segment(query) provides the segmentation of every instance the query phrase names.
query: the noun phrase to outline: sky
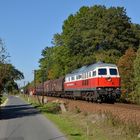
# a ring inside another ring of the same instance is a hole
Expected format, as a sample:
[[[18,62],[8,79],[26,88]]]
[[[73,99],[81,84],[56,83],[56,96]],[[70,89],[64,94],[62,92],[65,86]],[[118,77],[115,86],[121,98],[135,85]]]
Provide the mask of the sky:
[[[11,57],[10,58],[11,63],[18,69],[24,73],[25,78],[20,84],[26,83],[33,80],[33,70],[38,69],[39,64],[38,62],[41,57],[41,51],[47,46],[52,46],[51,42],[54,34],[61,33],[64,20],[66,20],[70,14],[74,14],[83,6],[105,5],[106,7],[115,6],[122,6],[126,9],[127,15],[132,19],[130,20],[134,23],[140,24],[140,9],[139,11],[140,0],[83,0],[0,0],[0,38],[2,38],[5,43],[7,50]]]

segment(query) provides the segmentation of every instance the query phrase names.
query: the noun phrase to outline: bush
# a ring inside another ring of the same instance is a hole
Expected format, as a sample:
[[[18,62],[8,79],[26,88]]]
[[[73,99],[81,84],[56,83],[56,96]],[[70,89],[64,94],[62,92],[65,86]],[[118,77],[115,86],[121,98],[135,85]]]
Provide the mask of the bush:
[[[60,108],[60,104],[58,103],[48,103],[46,104],[42,107],[41,112],[43,109],[43,112],[56,114],[60,113],[61,109]]]

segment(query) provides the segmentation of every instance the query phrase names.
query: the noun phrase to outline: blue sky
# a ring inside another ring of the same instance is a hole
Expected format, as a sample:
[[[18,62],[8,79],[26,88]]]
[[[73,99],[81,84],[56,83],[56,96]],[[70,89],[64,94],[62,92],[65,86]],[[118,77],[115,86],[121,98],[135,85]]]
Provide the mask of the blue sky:
[[[96,4],[104,5],[108,7],[113,6],[122,6],[126,8],[127,14],[131,19],[132,22],[140,24],[140,9],[139,11],[140,0],[133,0],[135,1],[129,0],[0,0],[0,36],[4,41],[6,45],[7,49],[10,54],[11,58],[10,58],[13,65],[24,73],[25,79],[21,82],[25,81],[25,82],[33,80],[33,70],[38,68],[38,61],[41,57],[41,53],[42,49],[46,46],[51,46],[51,42],[54,34],[56,33],[60,33],[62,29],[63,22],[70,14],[74,14],[80,7],[85,6],[92,6]]]

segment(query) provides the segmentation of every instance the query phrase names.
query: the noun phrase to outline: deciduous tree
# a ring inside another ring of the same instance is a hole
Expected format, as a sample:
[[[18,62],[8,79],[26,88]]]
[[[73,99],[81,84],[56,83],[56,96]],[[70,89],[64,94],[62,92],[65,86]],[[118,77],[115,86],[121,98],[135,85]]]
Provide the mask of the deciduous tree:
[[[136,54],[133,48],[128,48],[130,49],[127,49],[124,55],[120,58],[118,62],[118,66],[121,78],[121,86],[123,91],[126,91],[123,93],[127,94],[132,92],[132,90],[133,92],[135,88],[134,79],[134,66],[133,68],[135,57],[136,59]]]
[[[136,58],[134,62],[134,78],[136,86],[135,91],[133,94],[134,100],[135,100],[140,103],[140,48],[139,48],[136,54]]]

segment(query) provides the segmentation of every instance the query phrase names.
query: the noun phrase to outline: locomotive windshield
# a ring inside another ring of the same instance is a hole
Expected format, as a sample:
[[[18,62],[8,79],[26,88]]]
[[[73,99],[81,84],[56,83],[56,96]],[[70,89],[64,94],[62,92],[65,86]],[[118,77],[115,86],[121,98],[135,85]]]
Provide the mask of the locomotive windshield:
[[[113,68],[110,68],[109,71],[110,71],[110,75],[117,75],[117,69]]]
[[[98,69],[98,75],[107,75],[107,69],[105,68],[102,68]]]

